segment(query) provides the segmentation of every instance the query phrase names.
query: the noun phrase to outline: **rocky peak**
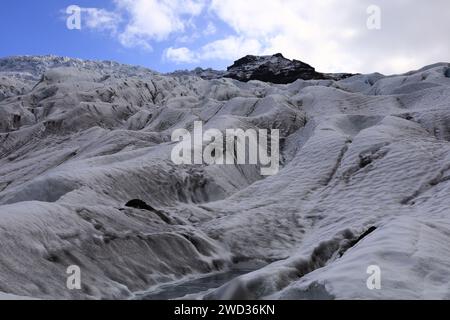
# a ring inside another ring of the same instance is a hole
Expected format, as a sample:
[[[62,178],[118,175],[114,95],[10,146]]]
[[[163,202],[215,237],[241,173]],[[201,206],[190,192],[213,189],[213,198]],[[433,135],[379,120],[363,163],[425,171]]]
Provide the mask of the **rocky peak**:
[[[284,57],[281,53],[277,53],[277,54],[265,56],[260,56],[248,55],[234,62],[232,66],[228,67],[225,75],[223,76],[246,82],[252,80],[257,80],[279,84],[283,84],[290,83],[298,79],[308,80],[315,79],[329,79],[329,77],[315,71],[315,68],[305,63],[298,60],[290,60]]]

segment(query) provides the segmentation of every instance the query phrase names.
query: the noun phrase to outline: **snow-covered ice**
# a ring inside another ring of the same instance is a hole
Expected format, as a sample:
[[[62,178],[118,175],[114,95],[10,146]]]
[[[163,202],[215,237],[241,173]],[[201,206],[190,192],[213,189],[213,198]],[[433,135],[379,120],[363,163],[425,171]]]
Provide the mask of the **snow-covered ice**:
[[[92,62],[48,56],[0,59],[0,290],[0,298],[80,299],[103,298],[123,299],[152,287],[186,278],[232,269],[235,264],[256,262],[265,266],[229,281],[222,287],[198,294],[197,299],[347,299],[450,299],[450,64],[440,63],[401,75],[386,76],[379,74],[357,75],[341,80],[299,80],[285,85],[251,81],[246,83],[227,78],[206,80],[186,73],[165,75],[144,69],[110,62]],[[279,129],[281,137],[281,165],[278,175],[263,177],[256,165],[175,165],[170,158],[172,148],[171,133],[178,128],[192,129],[194,121],[203,121],[205,128]],[[82,290],[68,290],[66,286],[66,268],[77,264],[82,270]],[[366,284],[370,264],[381,268],[381,290],[369,290]],[[146,203],[145,209],[124,205],[135,198]]]

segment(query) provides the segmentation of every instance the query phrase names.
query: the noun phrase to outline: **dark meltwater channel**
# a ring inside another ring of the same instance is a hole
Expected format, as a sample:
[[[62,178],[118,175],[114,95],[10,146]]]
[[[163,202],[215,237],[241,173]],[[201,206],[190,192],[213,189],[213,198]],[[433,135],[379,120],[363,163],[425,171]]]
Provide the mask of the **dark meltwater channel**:
[[[212,289],[217,288],[237,277],[255,270],[256,269],[234,269],[226,272],[217,273],[199,278],[188,280],[180,282],[162,285],[155,290],[139,294],[135,299],[142,300],[167,300],[180,298],[190,294],[200,293]]]

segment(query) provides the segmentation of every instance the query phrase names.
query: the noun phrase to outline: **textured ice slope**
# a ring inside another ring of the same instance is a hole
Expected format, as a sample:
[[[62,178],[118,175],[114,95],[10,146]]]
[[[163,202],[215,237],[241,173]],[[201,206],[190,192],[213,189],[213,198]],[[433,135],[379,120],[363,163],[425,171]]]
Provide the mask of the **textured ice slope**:
[[[259,261],[269,266],[233,280],[224,286],[199,296],[206,298],[289,298],[450,298],[450,208],[450,66],[443,63],[399,76],[359,75],[341,81],[323,80],[297,81],[287,85],[273,85],[257,81],[245,83],[225,78],[210,80],[187,76],[165,76],[144,69],[107,62],[91,62],[53,57],[26,57],[0,60],[0,291],[8,294],[40,298],[128,298],[134,292],[174,280],[229,269],[234,263]],[[170,160],[172,130],[179,128],[192,129],[193,121],[203,120],[205,128],[280,128],[282,140],[282,166],[278,175],[262,178],[257,166],[176,166]],[[66,288],[66,267],[76,264],[82,269],[82,291],[71,291]],[[367,266],[379,265],[382,271],[382,289],[371,291],[366,288]],[[141,209],[124,206],[132,199],[144,200],[148,207]]]

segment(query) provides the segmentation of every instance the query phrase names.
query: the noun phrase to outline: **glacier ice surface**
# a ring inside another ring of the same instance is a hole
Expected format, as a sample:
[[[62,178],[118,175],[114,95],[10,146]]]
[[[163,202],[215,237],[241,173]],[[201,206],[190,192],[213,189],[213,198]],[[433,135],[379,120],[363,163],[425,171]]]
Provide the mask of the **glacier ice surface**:
[[[155,286],[229,270],[237,264],[259,262],[256,270],[232,279],[219,288],[196,294],[197,299],[348,299],[450,299],[450,293],[450,142],[450,91],[449,64],[441,63],[402,75],[384,76],[380,74],[358,75],[341,80],[300,80],[284,85],[252,81],[245,83],[226,78],[205,80],[188,74],[163,75],[145,69],[108,62],[93,62],[48,56],[0,59],[0,281],[1,298],[123,299]],[[173,145],[169,138],[174,129],[190,129],[195,121],[202,121],[205,128],[279,129],[282,141],[280,173],[264,178],[256,165],[174,165],[169,158]],[[69,265],[79,265],[82,271],[82,290],[67,290],[66,270]],[[382,290],[368,290],[366,268],[378,264],[382,273]]]

